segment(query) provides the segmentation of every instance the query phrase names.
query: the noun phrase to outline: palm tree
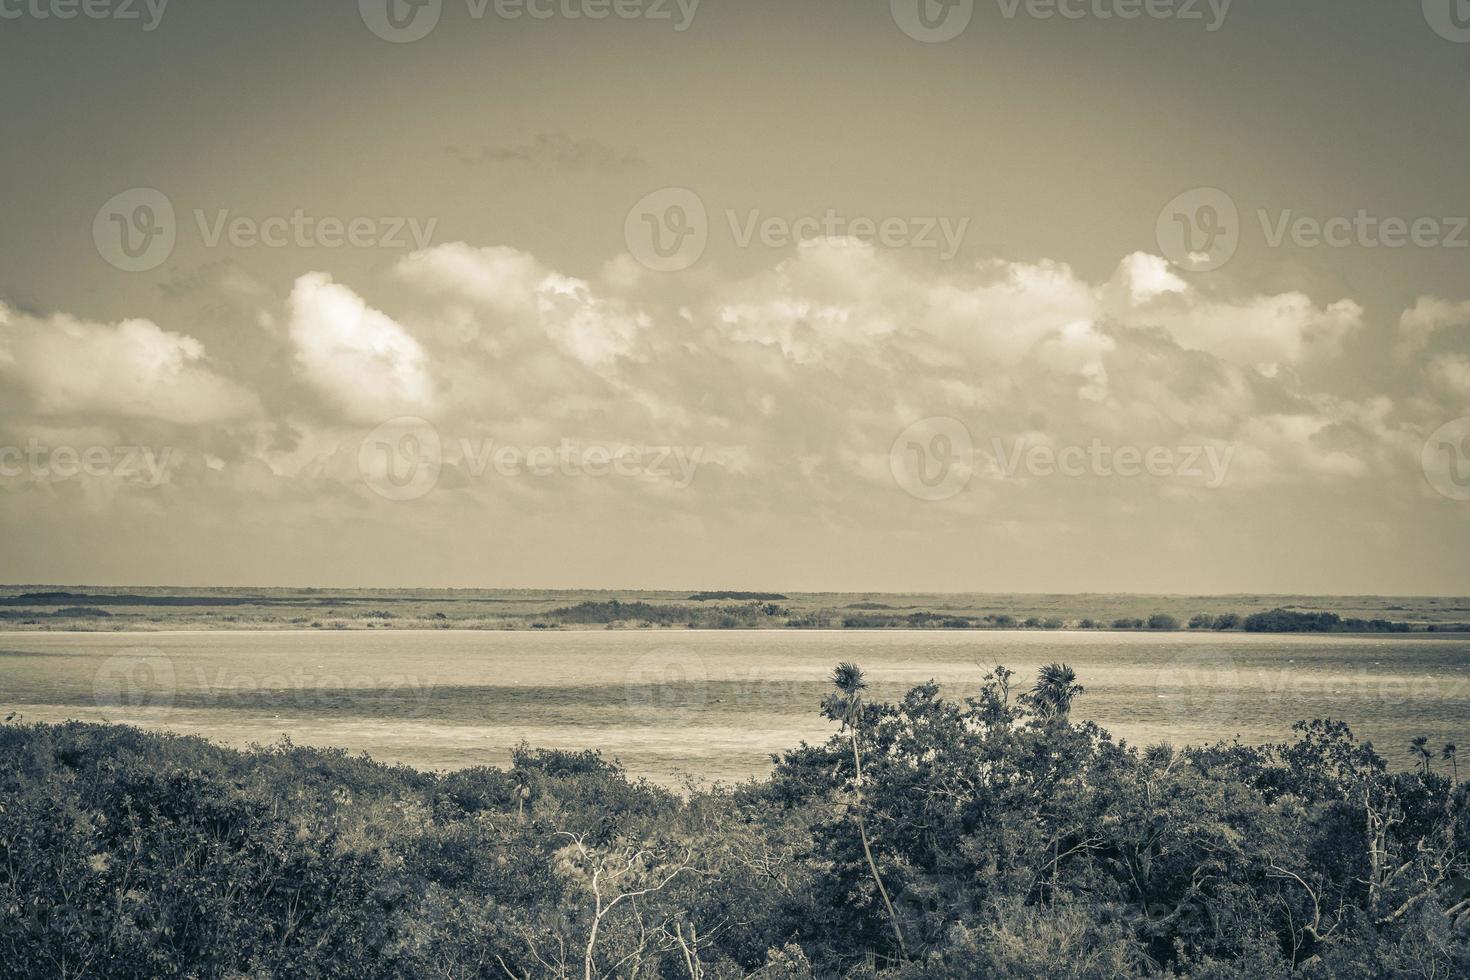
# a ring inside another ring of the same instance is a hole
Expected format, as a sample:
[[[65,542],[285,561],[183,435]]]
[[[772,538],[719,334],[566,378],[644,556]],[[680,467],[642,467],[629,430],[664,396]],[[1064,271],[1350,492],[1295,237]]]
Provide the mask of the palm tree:
[[[524,806],[530,795],[530,787],[526,774],[517,769],[515,776],[514,794],[517,802],[517,822],[524,822]]]
[[[1428,737],[1423,735],[1412,738],[1409,748],[1409,753],[1423,766],[1424,774],[1428,776],[1430,762],[1433,753],[1427,748]]]
[[[1445,744],[1442,750],[1442,758],[1451,763],[1455,783],[1458,784],[1457,755],[1457,747],[1453,741]]]
[[[863,811],[862,793],[863,775],[859,736],[863,705],[862,692],[867,686],[860,668],[854,664],[843,662],[835,668],[831,678],[835,688],[824,701],[823,712],[827,718],[838,721],[849,734],[855,769],[855,794],[857,802],[854,812],[864,853],[872,876],[890,919],[901,955],[905,954],[905,943],[897,915],[875,863],[866,832]]]
[[[1084,692],[1085,688],[1076,682],[1076,673],[1070,666],[1060,663],[1052,663],[1041,668],[1030,698],[1032,703],[1043,718],[1065,720],[1068,716],[1073,699]]]

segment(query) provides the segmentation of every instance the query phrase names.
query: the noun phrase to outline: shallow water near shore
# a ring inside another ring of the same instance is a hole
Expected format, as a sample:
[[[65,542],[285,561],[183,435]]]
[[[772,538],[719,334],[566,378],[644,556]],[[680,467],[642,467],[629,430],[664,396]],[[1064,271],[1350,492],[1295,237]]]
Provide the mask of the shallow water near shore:
[[[199,735],[238,747],[288,737],[299,744],[334,746],[430,770],[504,764],[520,739],[539,747],[596,748],[622,761],[632,774],[666,784],[739,780],[768,773],[771,753],[826,737],[834,728],[817,711],[835,663],[857,662],[867,674],[873,698],[895,699],[913,685],[933,678],[949,698],[972,695],[989,666],[1001,662],[1017,672],[1016,686],[1028,685],[1039,665],[1057,660],[1072,664],[1086,690],[1073,712],[1136,744],[1287,740],[1294,721],[1328,716],[1346,721],[1397,767],[1408,767],[1407,740],[1423,733],[1435,744],[1470,741],[1470,636],[1295,636],[1244,634],[962,631],[690,631],[488,632],[436,630],[380,632],[294,632],[32,633],[0,635],[0,710],[21,712],[24,721],[104,720]]]

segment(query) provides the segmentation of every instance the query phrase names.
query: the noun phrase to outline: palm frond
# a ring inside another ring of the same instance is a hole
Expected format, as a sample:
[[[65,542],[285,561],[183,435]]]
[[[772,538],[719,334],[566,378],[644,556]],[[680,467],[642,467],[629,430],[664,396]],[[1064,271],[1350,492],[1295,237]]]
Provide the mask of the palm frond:
[[[843,661],[834,669],[831,679],[836,688],[843,693],[849,696],[853,695],[867,688],[862,671],[857,665]]]

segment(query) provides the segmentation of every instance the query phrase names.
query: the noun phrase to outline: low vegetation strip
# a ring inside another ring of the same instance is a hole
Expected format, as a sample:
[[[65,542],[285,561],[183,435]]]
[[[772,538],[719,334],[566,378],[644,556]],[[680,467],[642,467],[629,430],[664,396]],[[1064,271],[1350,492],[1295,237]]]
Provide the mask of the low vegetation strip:
[[[140,631],[178,629],[466,629],[470,630],[567,629],[845,629],[1245,631],[1267,633],[1367,633],[1468,632],[1470,600],[1407,600],[1319,598],[1320,606],[1297,604],[1273,608],[1256,597],[1199,598],[1211,611],[1195,612],[1188,597],[1068,596],[893,596],[895,603],[864,599],[847,603],[841,595],[730,591],[685,593],[530,592],[367,590],[328,594],[313,590],[275,590],[257,595],[219,593],[184,595],[163,589],[122,592],[29,589],[0,597],[0,629]],[[1219,608],[1231,600],[1242,603],[1240,612]]]
[[[786,600],[788,596],[778,593],[721,591],[723,592],[697,592],[689,597],[694,601],[751,600],[758,601],[781,601]]]
[[[624,623],[727,629],[750,628],[777,624],[789,614],[785,608],[773,603],[752,603],[699,606],[611,601],[585,602],[551,611],[546,617],[563,624],[584,625]]]
[[[1219,979],[1470,976],[1470,782],[1459,782],[1454,746],[1401,745],[1416,768],[1397,772],[1339,722],[1302,722],[1282,745],[1136,748],[1070,716],[1083,687],[1068,666],[1051,664],[1027,687],[998,667],[955,702],[924,683],[895,703],[870,702],[861,670],[842,664],[820,711],[834,726],[830,739],[780,754],[768,779],[678,795],[628,777],[598,753],[517,748],[511,766],[431,774],[286,742],[242,753],[193,739],[113,726],[3,724],[0,736],[0,977],[592,978],[776,978],[1186,977]]]

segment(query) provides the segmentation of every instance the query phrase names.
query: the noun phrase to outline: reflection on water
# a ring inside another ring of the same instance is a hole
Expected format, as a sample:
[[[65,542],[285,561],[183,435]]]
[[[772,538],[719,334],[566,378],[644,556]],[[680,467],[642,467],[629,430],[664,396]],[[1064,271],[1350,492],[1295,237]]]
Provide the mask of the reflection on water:
[[[1285,740],[1294,721],[1319,717],[1343,718],[1398,766],[1409,763],[1402,749],[1412,735],[1470,742],[1470,639],[1463,637],[1315,637],[1201,634],[849,631],[775,632],[518,632],[46,633],[0,634],[0,709],[22,711],[28,721],[109,720],[192,733],[237,745],[289,736],[299,743],[333,745],[428,769],[505,763],[515,742],[570,748],[596,747],[656,781],[739,779],[766,772],[770,753],[825,736],[833,729],[817,712],[831,667],[845,659],[863,666],[877,698],[897,698],[912,684],[933,678],[955,698],[973,692],[989,664],[1004,663],[1026,681],[1042,663],[1064,659],[1087,688],[1073,712],[1134,743]]]

